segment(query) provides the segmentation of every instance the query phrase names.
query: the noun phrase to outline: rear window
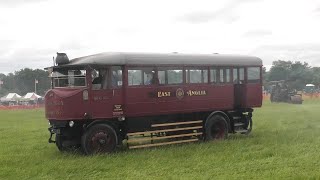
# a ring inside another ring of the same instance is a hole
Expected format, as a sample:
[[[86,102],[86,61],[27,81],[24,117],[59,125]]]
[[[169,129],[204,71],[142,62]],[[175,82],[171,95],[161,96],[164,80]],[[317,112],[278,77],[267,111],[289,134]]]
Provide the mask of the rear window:
[[[248,83],[260,83],[260,67],[248,67],[247,70]]]

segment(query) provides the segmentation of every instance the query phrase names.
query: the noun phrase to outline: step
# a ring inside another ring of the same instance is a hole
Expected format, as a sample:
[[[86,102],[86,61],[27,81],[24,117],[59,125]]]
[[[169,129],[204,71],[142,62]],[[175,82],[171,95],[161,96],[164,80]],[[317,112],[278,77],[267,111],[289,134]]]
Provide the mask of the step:
[[[245,133],[249,130],[241,129],[239,130],[235,130],[235,132],[240,133]]]
[[[157,130],[152,131],[136,132],[126,134],[129,136],[137,135],[150,134],[154,133],[167,132],[179,131],[186,130],[192,130],[201,129],[204,127],[200,126],[194,126],[194,127],[178,128],[169,129]]]
[[[152,124],[151,127],[160,127],[169,126],[178,125],[193,124],[201,123],[204,121],[202,120],[199,120],[195,121],[188,121],[182,122],[168,123],[156,124]]]
[[[237,122],[239,123],[234,123],[234,127],[237,127],[245,125],[243,124],[245,123]]]
[[[149,144],[139,145],[133,146],[129,146],[129,149],[134,149],[138,148],[151,147],[166,145],[175,144],[190,142],[194,142],[200,140],[198,139],[189,139],[187,140],[183,140],[175,141],[167,142],[159,143]]]
[[[136,138],[130,139],[126,142],[129,143],[138,142],[149,141],[153,140],[168,139],[174,138],[185,137],[198,136],[204,134],[201,132],[197,132],[199,133],[194,133],[182,134],[167,136],[156,137],[152,137]]]
[[[241,119],[241,117],[239,116],[234,116],[233,118],[234,120]]]

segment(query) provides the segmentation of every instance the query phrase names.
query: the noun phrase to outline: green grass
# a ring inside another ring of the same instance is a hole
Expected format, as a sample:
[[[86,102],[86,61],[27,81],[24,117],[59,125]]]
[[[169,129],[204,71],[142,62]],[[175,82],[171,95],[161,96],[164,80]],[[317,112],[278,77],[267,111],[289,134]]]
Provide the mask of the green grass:
[[[310,100],[301,105],[279,103],[279,104],[264,103],[263,107],[255,110],[253,119],[254,125],[253,131],[249,136],[239,135],[230,135],[228,140],[216,142],[176,145],[157,148],[122,151],[111,155],[84,156],[76,153],[60,153],[54,145],[47,142],[49,134],[47,130],[48,125],[45,119],[43,110],[22,110],[0,111],[0,179],[131,179],[320,179],[320,101]]]

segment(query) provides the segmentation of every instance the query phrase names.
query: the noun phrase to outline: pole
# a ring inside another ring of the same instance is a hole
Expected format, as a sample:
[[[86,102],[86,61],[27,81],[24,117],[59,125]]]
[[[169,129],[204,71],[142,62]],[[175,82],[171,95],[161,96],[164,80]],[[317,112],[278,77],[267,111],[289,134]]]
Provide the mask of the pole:
[[[37,94],[36,91],[36,86],[37,82],[36,78],[34,82],[35,88],[35,94]]]

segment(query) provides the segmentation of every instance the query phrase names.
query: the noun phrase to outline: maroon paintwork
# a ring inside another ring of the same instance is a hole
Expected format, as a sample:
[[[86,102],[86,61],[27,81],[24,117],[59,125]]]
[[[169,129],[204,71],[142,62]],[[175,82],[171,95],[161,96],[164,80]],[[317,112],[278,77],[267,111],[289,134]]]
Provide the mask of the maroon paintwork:
[[[254,84],[235,84],[231,83],[217,84],[205,83],[207,84],[188,84],[184,83],[179,85],[161,85],[139,86],[127,86],[127,67],[123,65],[123,87],[103,90],[91,90],[91,84],[88,83],[86,88],[75,89],[67,88],[60,88],[49,90],[45,96],[45,110],[46,118],[50,120],[71,120],[94,119],[107,119],[119,117],[132,117],[154,115],[193,112],[201,112],[219,110],[233,110],[237,108],[247,108],[260,107],[262,104],[262,81]],[[205,91],[205,95],[193,96],[188,95],[188,90],[195,91]],[[157,92],[171,92],[171,97],[158,97]],[[183,97],[177,97],[176,92],[178,88],[184,92]],[[83,96],[84,91],[88,91],[89,97],[86,101]],[[87,82],[91,82],[90,72],[87,72]]]

